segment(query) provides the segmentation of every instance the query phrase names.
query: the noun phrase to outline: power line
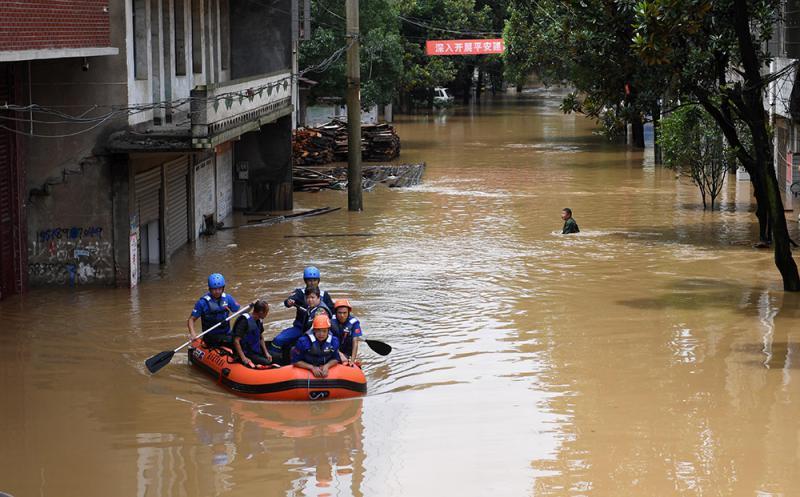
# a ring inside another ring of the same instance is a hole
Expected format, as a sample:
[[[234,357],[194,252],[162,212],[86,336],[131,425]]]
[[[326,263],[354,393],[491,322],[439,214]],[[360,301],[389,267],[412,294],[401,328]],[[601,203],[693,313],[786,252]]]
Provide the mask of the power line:
[[[453,30],[439,27],[428,24],[424,22],[419,22],[403,16],[398,16],[399,19],[413,25],[436,31],[444,32],[463,35],[489,35],[500,36],[503,34],[499,32],[485,31],[465,31]]]
[[[210,98],[186,97],[178,99],[121,107],[110,105],[95,105],[90,109],[77,116],[71,115],[56,109],[35,104],[21,105],[10,104],[0,105],[0,111],[5,111],[56,116],[64,121],[48,121],[36,120],[0,115],[0,120],[56,125],[71,124],[92,124],[88,128],[71,133],[54,135],[42,135],[19,130],[0,124],[0,128],[21,135],[40,138],[63,138],[75,136],[93,130],[114,117],[126,117],[157,109],[175,109],[183,107],[194,102],[202,104],[217,104],[222,101],[230,101],[237,99],[251,98],[256,94],[260,95],[264,91],[269,91],[281,85],[285,86],[307,73],[320,73],[328,71],[341,57],[344,52],[350,47],[352,41],[341,47],[317,64],[307,67],[299,72],[266,84],[236,92],[226,92]],[[88,112],[98,108],[110,108],[109,112],[98,116],[90,117],[85,117]]]

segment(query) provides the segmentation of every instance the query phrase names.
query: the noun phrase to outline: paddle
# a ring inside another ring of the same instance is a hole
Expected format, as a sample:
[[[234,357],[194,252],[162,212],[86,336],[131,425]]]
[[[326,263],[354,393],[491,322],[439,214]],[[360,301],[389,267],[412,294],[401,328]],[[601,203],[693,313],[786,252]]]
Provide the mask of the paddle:
[[[161,352],[151,357],[145,361],[145,365],[151,374],[154,374],[169,363],[177,351],[192,343],[195,340],[191,340],[173,350]],[[249,304],[228,317],[222,322],[218,323],[207,330],[199,334],[195,339],[201,337],[217,328],[224,322],[229,321],[240,314],[244,313],[251,308],[252,304]]]
[[[364,340],[371,349],[378,354],[382,356],[385,356],[392,352],[392,347],[388,344],[384,342],[376,340],[368,339]],[[295,305],[298,309],[308,313],[307,309],[303,307]]]

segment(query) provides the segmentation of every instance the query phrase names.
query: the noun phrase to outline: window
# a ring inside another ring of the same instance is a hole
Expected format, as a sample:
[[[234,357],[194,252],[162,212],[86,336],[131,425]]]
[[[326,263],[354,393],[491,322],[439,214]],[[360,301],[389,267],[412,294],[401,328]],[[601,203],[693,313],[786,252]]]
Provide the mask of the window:
[[[186,75],[186,52],[185,5],[184,0],[174,0],[174,15],[175,55],[175,75]]]
[[[203,30],[202,21],[202,8],[203,0],[191,0],[191,20],[192,24],[191,28],[192,42],[192,67],[195,74],[203,73],[202,34]]]
[[[147,80],[148,74],[147,41],[149,37],[149,33],[147,27],[147,4],[146,0],[134,0],[132,12],[133,16],[133,44],[134,76],[136,80]]]
[[[221,66],[222,70],[227,70],[229,67],[230,51],[230,15],[229,0],[220,0],[219,9],[220,7],[220,33],[221,55]]]

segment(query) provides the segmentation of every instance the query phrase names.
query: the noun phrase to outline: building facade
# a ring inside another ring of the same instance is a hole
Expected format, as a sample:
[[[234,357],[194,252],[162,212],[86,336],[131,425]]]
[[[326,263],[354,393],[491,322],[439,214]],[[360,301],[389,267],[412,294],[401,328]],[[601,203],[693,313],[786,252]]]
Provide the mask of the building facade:
[[[52,11],[60,24],[44,22],[51,30],[81,32],[92,46],[44,48],[34,36],[11,35],[17,45],[0,44],[0,82],[0,106],[6,93],[14,93],[13,104],[1,113],[4,134],[0,135],[1,192],[12,191],[11,208],[2,207],[2,229],[11,224],[16,235],[0,260],[3,280],[24,276],[31,285],[136,284],[147,265],[164,263],[203,232],[228,219],[235,208],[263,210],[291,209],[291,134],[296,87],[297,7],[293,0],[254,2],[247,0],[157,0],[53,1],[57,5],[74,3],[74,17]],[[41,21],[43,14],[12,10],[0,20],[0,34],[10,25],[30,26],[30,19]],[[100,27],[87,34],[85,26],[90,19]],[[45,45],[54,39],[40,29]],[[65,43],[75,44],[76,38],[64,34]],[[43,58],[48,49],[60,57]]]
[[[774,131],[774,151],[775,169],[779,185],[783,194],[784,205],[788,209],[800,210],[800,136],[797,131],[800,121],[800,83],[798,76],[797,64],[800,60],[800,0],[787,0],[781,3],[781,19],[774,27],[772,39],[767,47],[773,58],[770,64],[769,72],[780,76],[772,79],[765,93],[766,107],[769,111]]]

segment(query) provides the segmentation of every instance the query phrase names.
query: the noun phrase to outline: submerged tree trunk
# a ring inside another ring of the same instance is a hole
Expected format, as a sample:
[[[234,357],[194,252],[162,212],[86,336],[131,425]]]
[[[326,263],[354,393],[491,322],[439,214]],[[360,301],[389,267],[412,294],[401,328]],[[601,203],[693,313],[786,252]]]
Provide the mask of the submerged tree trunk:
[[[732,6],[736,33],[740,49],[745,84],[736,84],[741,96],[734,94],[742,117],[747,123],[752,134],[755,159],[755,170],[762,193],[759,203],[766,199],[767,218],[772,237],[775,263],[782,276],[784,291],[800,291],[800,275],[796,264],[792,256],[787,224],[775,170],[772,142],[764,108],[763,95],[764,79],[760,72],[759,49],[753,42],[750,27],[750,18],[746,0],[735,0]]]
[[[631,120],[632,132],[632,145],[637,148],[645,148],[644,137],[644,124],[642,118],[640,114],[636,113]]]

